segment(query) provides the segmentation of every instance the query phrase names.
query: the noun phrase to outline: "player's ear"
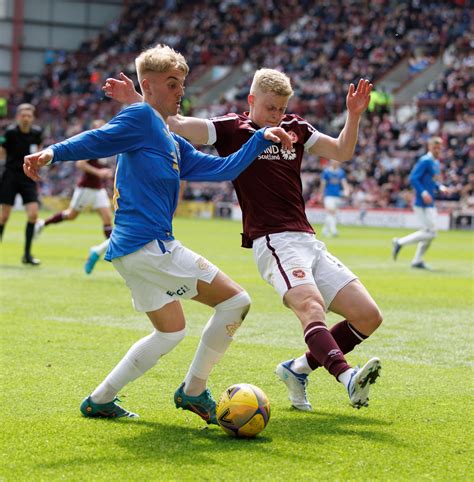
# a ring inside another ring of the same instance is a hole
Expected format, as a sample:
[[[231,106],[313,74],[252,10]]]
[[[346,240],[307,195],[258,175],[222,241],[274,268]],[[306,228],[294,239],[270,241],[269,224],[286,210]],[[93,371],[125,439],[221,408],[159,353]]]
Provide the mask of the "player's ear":
[[[150,94],[151,92],[149,80],[146,78],[144,78],[141,82],[140,84],[143,94]]]
[[[249,94],[248,97],[248,104],[253,107],[255,100],[255,96],[253,94]]]

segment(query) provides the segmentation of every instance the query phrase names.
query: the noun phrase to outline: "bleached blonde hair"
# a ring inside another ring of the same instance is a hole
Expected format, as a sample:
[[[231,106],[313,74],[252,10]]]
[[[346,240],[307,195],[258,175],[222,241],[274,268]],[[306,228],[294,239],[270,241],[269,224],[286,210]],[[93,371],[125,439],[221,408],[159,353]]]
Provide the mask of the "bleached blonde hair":
[[[139,82],[147,72],[157,72],[161,73],[176,69],[181,71],[186,75],[189,73],[189,68],[183,55],[166,45],[158,44],[156,46],[146,50],[139,55],[135,60],[136,69]]]
[[[281,72],[273,69],[264,68],[256,71],[250,89],[250,94],[254,95],[257,91],[263,93],[272,93],[281,96],[286,96],[291,97],[294,93],[291,86],[291,82],[288,76]]]
[[[430,138],[428,142],[428,148],[431,149],[434,145],[438,144],[442,145],[443,143],[443,142],[442,138],[438,136],[433,136],[435,137]]]

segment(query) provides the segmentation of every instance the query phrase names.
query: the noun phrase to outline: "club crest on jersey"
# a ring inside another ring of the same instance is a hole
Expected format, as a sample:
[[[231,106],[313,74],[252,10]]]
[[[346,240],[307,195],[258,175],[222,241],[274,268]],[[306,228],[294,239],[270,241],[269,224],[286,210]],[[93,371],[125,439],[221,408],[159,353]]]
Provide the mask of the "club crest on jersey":
[[[304,270],[300,269],[295,269],[297,270],[293,270],[292,275],[296,278],[302,279],[306,277],[306,274]]]
[[[281,151],[282,157],[286,160],[294,160],[296,157],[296,152],[295,148],[292,148],[288,150],[282,148]]]

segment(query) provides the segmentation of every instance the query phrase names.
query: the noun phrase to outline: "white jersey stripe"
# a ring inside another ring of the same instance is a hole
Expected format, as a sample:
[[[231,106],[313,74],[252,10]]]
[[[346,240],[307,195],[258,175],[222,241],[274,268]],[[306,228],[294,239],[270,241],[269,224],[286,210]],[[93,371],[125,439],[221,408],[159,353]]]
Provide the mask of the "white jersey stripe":
[[[212,145],[216,142],[217,138],[217,135],[215,127],[212,120],[206,119],[206,122],[208,130],[208,141],[205,143],[208,145]]]
[[[304,147],[305,151],[309,151],[318,140],[320,138],[321,134],[319,131],[315,130],[308,140],[306,142],[304,145]]]

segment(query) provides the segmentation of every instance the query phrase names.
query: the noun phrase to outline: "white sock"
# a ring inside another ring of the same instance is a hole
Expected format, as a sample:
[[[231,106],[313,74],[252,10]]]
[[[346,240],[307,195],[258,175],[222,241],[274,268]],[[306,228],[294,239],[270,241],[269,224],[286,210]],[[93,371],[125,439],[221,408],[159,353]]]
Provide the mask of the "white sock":
[[[435,233],[425,230],[420,230],[398,239],[398,244],[402,246],[409,244],[414,244],[423,241],[430,241],[435,237]]]
[[[326,217],[328,218],[329,232],[333,235],[337,234],[337,219],[335,214],[330,214]]]
[[[243,321],[249,309],[251,301],[247,292],[243,291],[231,298],[215,306],[215,312],[206,325],[202,334],[201,339],[192,362],[184,381],[185,385],[184,391],[187,395],[194,396],[199,395],[205,389],[208,378],[214,366],[218,363],[233,340],[233,336]]]
[[[347,388],[350,381],[352,372],[353,372],[353,368],[351,368],[342,373],[338,376],[338,381],[344,385]]]
[[[107,403],[114,399],[120,389],[140,376],[155,365],[160,357],[171,351],[185,336],[185,329],[177,332],[166,333],[156,330],[151,334],[136,342],[130,349],[124,357],[99,386],[94,391],[91,395],[92,401],[96,403]]]
[[[106,239],[106,240],[101,243],[101,244],[91,247],[91,250],[100,255],[104,252],[105,252],[108,247],[110,240],[111,239]]]
[[[303,354],[303,355],[297,358],[295,358],[291,366],[291,370],[298,374],[304,374],[308,375],[313,371],[309,365],[307,359],[306,354]]]
[[[415,255],[412,261],[412,265],[423,261],[423,257],[426,252],[431,244],[431,240],[429,241],[423,241],[418,243]]]
[[[329,224],[328,215],[326,214],[325,220],[323,225],[322,232],[324,236],[329,236],[330,234],[330,228]]]

